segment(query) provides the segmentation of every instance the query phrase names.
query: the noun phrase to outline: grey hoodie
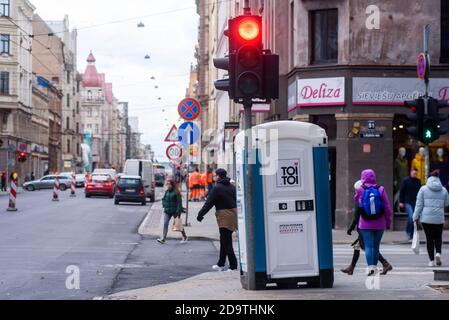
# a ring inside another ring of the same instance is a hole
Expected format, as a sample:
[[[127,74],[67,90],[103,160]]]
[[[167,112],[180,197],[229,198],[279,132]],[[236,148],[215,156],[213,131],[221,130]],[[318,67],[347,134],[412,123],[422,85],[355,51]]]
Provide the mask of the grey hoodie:
[[[441,182],[439,178],[435,177],[430,177],[428,180],[426,185],[421,188],[418,194],[416,206],[414,214],[414,220],[420,220],[421,223],[432,224],[444,224],[445,220],[444,211],[445,207],[449,206],[449,195],[447,190],[443,187]]]

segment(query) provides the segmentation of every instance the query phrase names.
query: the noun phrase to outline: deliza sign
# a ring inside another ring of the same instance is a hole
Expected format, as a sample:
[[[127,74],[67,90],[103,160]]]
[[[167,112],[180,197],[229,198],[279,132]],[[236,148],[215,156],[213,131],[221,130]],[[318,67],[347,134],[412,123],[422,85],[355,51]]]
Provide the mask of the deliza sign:
[[[300,160],[279,160],[279,166],[277,176],[277,187],[301,187],[300,170]]]

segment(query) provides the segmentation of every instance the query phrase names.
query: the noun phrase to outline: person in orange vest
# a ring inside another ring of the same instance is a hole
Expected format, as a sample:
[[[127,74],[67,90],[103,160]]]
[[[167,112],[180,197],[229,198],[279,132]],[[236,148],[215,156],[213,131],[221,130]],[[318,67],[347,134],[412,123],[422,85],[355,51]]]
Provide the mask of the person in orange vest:
[[[193,195],[193,201],[199,201],[199,196],[201,185],[201,174],[199,173],[199,169],[197,168],[190,176],[189,181],[189,187],[191,188]],[[190,187],[191,184],[192,187]]]

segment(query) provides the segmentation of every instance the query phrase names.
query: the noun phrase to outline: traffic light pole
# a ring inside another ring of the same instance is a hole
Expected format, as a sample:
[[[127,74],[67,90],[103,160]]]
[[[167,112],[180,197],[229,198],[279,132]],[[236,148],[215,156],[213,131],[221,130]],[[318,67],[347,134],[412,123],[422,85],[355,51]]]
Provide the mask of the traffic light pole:
[[[246,215],[245,215],[247,239],[246,238],[247,250],[247,278],[246,289],[252,291],[256,290],[255,266],[254,257],[254,214],[253,210],[254,206],[253,193],[253,162],[254,154],[253,156],[252,132],[252,99],[245,99],[244,104],[244,128],[246,136],[245,139],[246,161],[246,174],[247,180],[245,194],[245,209]]]

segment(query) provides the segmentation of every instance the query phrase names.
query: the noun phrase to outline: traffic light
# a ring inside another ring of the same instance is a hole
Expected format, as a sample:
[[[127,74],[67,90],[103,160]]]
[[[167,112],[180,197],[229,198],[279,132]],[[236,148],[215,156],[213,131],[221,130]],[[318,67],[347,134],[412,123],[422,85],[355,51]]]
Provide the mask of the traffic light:
[[[424,115],[424,98],[418,98],[418,99],[405,102],[405,106],[409,108],[412,112],[406,115],[408,119],[412,121],[412,126],[408,127],[407,131],[415,140],[419,141],[423,141],[423,131],[424,125],[423,127]]]
[[[440,113],[440,110],[448,106],[444,102],[433,98],[429,98],[428,107],[428,116],[425,120],[424,127],[424,142],[431,143],[439,139],[441,135],[445,134],[449,131],[445,123],[441,123],[447,121],[449,115]]]
[[[27,154],[24,152],[20,152],[18,158],[18,162],[22,163],[27,161],[28,160],[27,158]]]
[[[440,114],[441,109],[448,106],[442,101],[437,100],[433,98],[419,97],[421,98],[411,101],[406,101],[405,105],[411,109],[413,113],[407,114],[408,119],[413,120],[413,126],[408,128],[407,129],[408,133],[417,140],[425,144],[429,144],[439,139],[441,135],[445,134],[449,131],[445,123],[449,117],[447,114]]]
[[[262,17],[254,15],[243,15],[229,20],[229,28],[225,33],[229,38],[229,55],[225,58],[218,58],[214,59],[214,64],[218,69],[227,70],[230,78],[215,81],[215,87],[219,90],[228,91],[231,99],[238,103],[244,100],[261,99],[266,100],[277,99],[279,94],[279,56],[272,54],[267,50],[263,50],[262,35]]]

